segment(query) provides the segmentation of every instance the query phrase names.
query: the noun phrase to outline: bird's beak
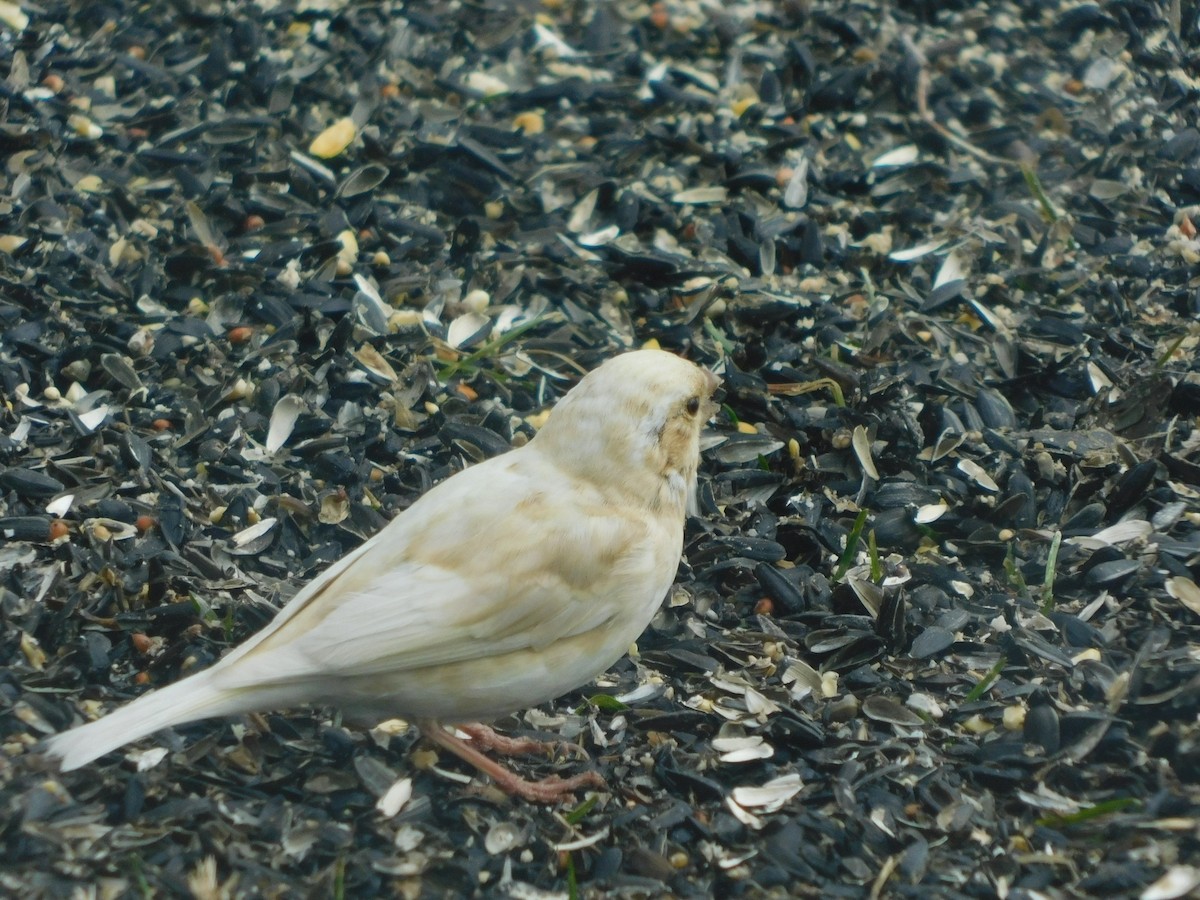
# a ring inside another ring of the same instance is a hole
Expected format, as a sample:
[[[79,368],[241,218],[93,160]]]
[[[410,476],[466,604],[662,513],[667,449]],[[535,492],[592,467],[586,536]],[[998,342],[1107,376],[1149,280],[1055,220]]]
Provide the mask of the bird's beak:
[[[708,395],[703,408],[703,421],[710,421],[720,411],[720,404],[723,399],[723,391],[720,390],[722,382],[720,378],[710,371],[705,370],[706,379],[708,390]]]

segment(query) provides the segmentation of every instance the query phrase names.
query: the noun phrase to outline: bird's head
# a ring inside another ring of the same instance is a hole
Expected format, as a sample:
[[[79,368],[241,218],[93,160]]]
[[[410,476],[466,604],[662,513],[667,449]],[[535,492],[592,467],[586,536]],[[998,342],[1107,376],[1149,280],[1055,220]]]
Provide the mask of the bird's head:
[[[721,382],[713,373],[666,351],[638,350],[613,357],[584,377],[556,406],[535,440],[539,449],[550,455],[557,465],[606,489],[643,499],[649,506],[678,505],[680,512],[691,506],[699,461],[699,433],[704,424],[718,409],[711,397]]]

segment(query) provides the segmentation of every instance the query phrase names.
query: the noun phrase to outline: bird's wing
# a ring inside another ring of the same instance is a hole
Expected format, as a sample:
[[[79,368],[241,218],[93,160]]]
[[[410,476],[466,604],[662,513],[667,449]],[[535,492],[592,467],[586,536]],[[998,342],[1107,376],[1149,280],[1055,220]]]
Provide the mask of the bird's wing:
[[[599,628],[628,611],[630,602],[642,605],[662,598],[643,598],[661,582],[663,550],[645,521],[571,495],[573,489],[509,459],[511,454],[462,472],[429,493],[373,539],[298,595],[260,639],[245,648],[226,670],[230,685],[253,684],[319,675],[349,677],[410,670],[533,649]]]

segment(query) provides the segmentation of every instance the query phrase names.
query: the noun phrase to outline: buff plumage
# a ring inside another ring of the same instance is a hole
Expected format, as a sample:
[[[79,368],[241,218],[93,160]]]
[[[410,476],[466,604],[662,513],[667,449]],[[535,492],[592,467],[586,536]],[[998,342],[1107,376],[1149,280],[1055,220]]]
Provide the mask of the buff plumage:
[[[614,357],[590,373],[560,401],[538,435],[526,445],[462,471],[432,489],[365,544],[336,563],[297,594],[267,627],[205,671],[149,693],[107,716],[49,739],[47,750],[68,771],[166,727],[199,719],[310,704],[338,706],[358,719],[404,717],[419,721],[426,735],[484,769],[510,791],[535,800],[552,800],[592,779],[526,783],[465,749],[441,724],[481,721],[539,704],[589,682],[620,658],[649,622],[673,580],[682,549],[684,518],[696,483],[700,428],[714,410],[710,397],[719,382],[711,373],[664,351],[642,350]]]

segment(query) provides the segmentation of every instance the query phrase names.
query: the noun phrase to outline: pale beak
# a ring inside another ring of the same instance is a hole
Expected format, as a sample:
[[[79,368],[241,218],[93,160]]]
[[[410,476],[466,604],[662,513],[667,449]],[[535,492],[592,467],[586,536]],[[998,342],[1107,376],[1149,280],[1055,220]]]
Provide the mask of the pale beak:
[[[705,368],[704,373],[706,377],[707,395],[701,410],[702,416],[702,421],[709,421],[720,411],[720,402],[712,396],[720,389],[722,381],[717,375],[706,369]]]

